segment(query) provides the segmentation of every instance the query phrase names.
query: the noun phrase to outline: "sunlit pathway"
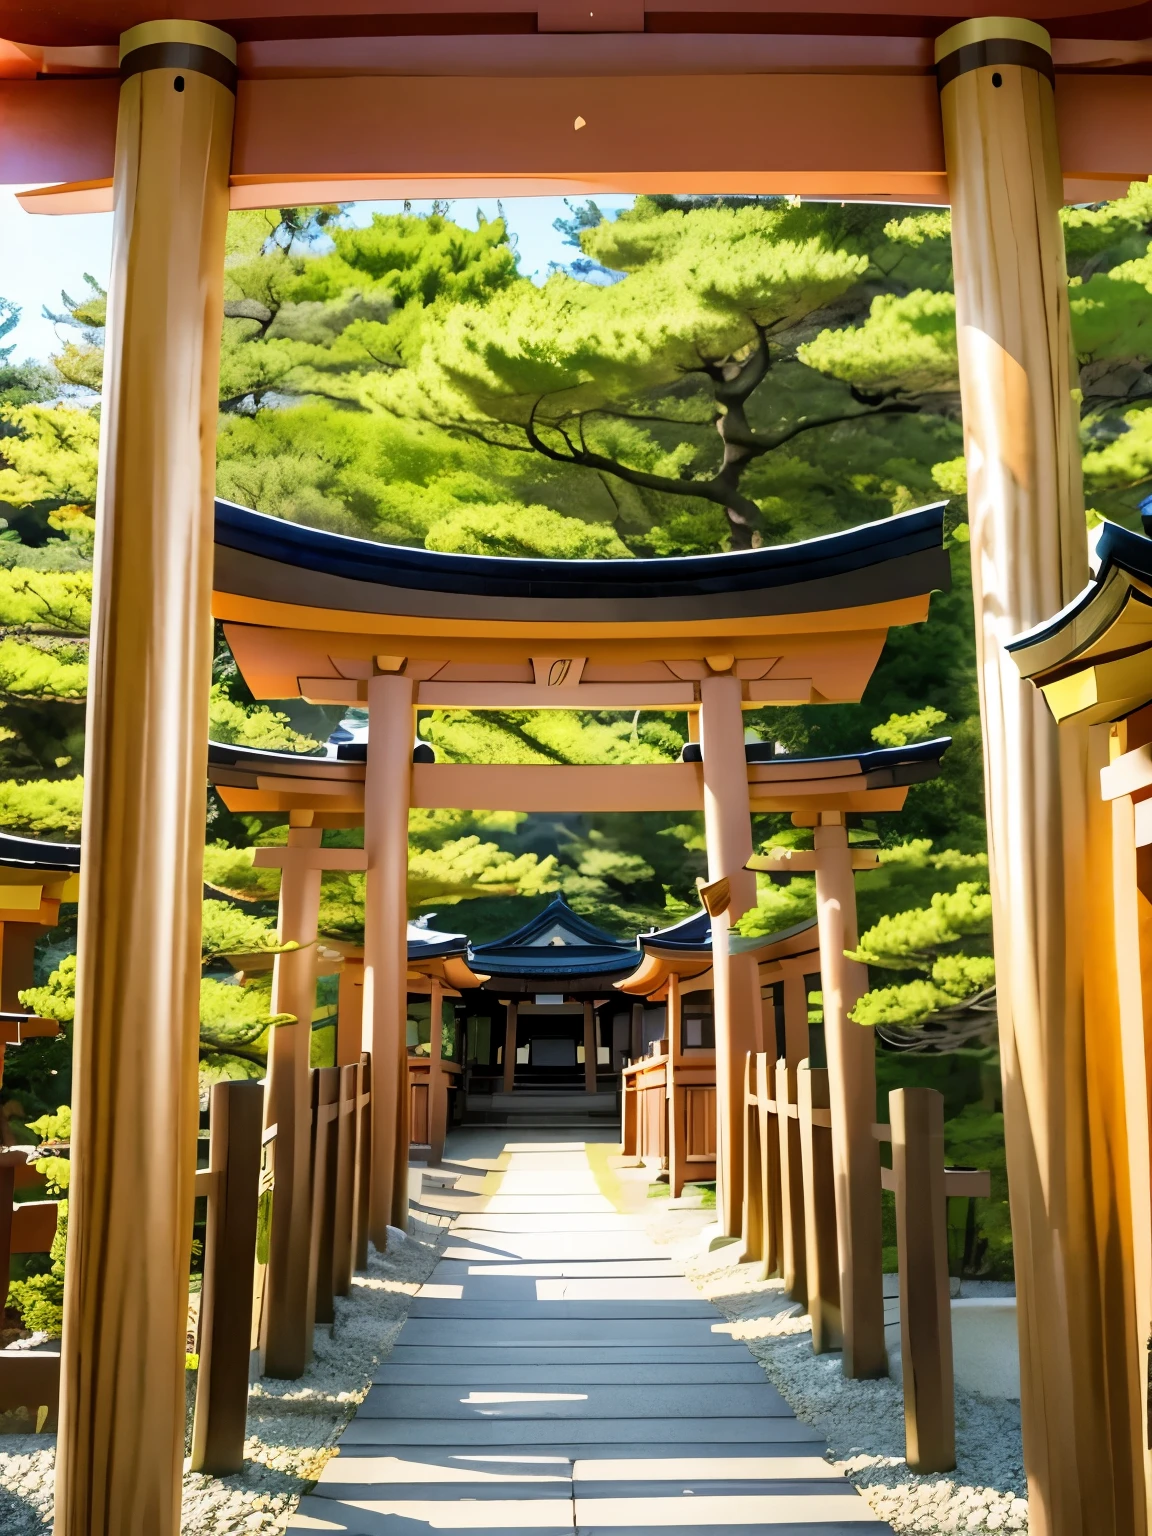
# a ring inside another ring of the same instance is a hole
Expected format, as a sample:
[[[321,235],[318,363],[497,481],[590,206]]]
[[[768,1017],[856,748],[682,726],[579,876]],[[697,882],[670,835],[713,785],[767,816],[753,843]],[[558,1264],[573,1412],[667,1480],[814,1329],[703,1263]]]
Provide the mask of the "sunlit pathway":
[[[570,1531],[591,1536],[637,1531],[758,1533],[886,1531],[859,1494],[823,1460],[824,1444],[794,1415],[714,1307],[702,1300],[673,1261],[645,1236],[642,1216],[630,1213],[612,1169],[611,1147],[544,1131],[546,1142],[506,1141],[506,1131],[459,1133],[450,1141],[446,1165],[462,1172],[455,1188],[426,1200],[457,1212],[444,1257],[414,1302],[398,1340],[312,1494],[304,1499],[290,1529],[379,1536],[426,1531]]]

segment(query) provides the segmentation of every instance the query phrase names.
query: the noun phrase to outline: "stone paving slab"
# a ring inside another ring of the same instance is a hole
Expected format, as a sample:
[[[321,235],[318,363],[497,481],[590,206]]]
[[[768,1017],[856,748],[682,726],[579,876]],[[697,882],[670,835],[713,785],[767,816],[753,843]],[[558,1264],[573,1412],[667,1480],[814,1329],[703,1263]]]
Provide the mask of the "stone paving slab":
[[[378,1369],[372,1380],[380,1384],[445,1385],[492,1387],[538,1384],[544,1374],[552,1385],[601,1386],[643,1383],[693,1386],[702,1383],[759,1383],[764,1381],[763,1370],[754,1362],[728,1362],[671,1364],[651,1362],[627,1364],[549,1364],[545,1372],[540,1363],[508,1364],[473,1364],[462,1361],[439,1364],[405,1364],[390,1357]]]
[[[489,1388],[395,1384],[371,1386],[358,1411],[358,1417],[414,1419],[529,1419],[578,1418],[636,1420],[710,1417],[714,1419],[791,1416],[791,1410],[773,1386],[762,1378],[760,1382],[714,1384],[696,1383],[689,1392],[682,1384],[666,1385],[644,1380],[631,1385],[578,1386],[538,1380],[533,1387],[493,1385]]]
[[[714,1444],[762,1446],[777,1442],[821,1441],[816,1432],[792,1417],[646,1419],[640,1424],[633,1424],[629,1430],[616,1419],[553,1420],[503,1419],[403,1420],[368,1416],[358,1412],[345,1431],[341,1445],[425,1445],[487,1447],[550,1447],[610,1446],[625,1433],[649,1435],[648,1450],[656,1443],[662,1446]]]
[[[409,1343],[465,1346],[481,1337],[487,1343],[510,1347],[533,1345],[554,1346],[562,1344],[584,1345],[659,1345],[708,1344],[721,1334],[719,1320],[715,1325],[704,1319],[673,1318],[662,1320],[611,1318],[598,1320],[589,1318],[519,1318],[417,1317],[409,1316],[400,1335]]]
[[[591,1347],[583,1345],[567,1346],[520,1346],[512,1356],[507,1349],[495,1345],[444,1346],[408,1345],[402,1334],[388,1359],[397,1363],[437,1365],[463,1363],[476,1366],[513,1364],[518,1368],[531,1364],[551,1367],[585,1363],[592,1365],[698,1364],[702,1368],[721,1362],[752,1363],[761,1378],[763,1374],[742,1343],[734,1342],[716,1342],[693,1346],[621,1346]]]
[[[825,1460],[823,1439],[798,1421],[719,1312],[691,1289],[677,1264],[644,1234],[644,1217],[621,1209],[637,1192],[618,1187],[602,1145],[590,1154],[572,1137],[553,1143],[511,1144],[468,1178],[466,1194],[439,1189],[435,1205],[455,1215],[444,1258],[413,1302],[397,1343],[288,1530],[340,1532],[345,1536],[416,1536],[420,1532],[556,1532],[582,1536],[629,1536],[638,1531],[751,1536],[850,1536],[864,1528],[889,1533],[852,1486]],[[464,1142],[473,1153],[487,1150],[474,1131]]]
[[[430,1277],[431,1281],[466,1284],[473,1280],[490,1280],[494,1278],[529,1279],[606,1279],[660,1278],[683,1275],[683,1267],[667,1257],[624,1260],[512,1261],[471,1261],[443,1258],[437,1263]]]
[[[690,1319],[712,1323],[718,1320],[716,1309],[701,1299],[611,1301],[571,1301],[540,1298],[534,1290],[528,1295],[512,1294],[508,1300],[479,1300],[465,1294],[458,1298],[416,1294],[408,1314],[410,1320],[428,1319],[526,1321],[536,1324],[554,1321],[625,1322],[630,1327],[668,1320]]]

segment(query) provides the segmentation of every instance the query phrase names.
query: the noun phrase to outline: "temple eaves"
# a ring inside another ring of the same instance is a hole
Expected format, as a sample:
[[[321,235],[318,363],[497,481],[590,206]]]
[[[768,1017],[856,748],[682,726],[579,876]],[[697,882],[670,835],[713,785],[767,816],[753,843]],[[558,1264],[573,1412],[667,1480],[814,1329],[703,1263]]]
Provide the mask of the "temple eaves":
[[[1152,698],[1148,654],[1152,641],[1152,538],[1106,522],[1097,543],[1098,573],[1076,598],[1053,618],[1008,642],[1007,648],[1021,673],[1042,691],[1056,721],[1076,718],[1093,725],[1129,714]]]

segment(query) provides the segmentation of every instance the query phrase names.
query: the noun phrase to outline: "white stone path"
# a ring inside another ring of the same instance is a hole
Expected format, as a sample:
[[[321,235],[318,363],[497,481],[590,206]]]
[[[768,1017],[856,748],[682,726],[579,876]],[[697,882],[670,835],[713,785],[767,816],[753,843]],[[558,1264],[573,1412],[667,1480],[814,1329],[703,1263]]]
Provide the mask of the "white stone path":
[[[414,1302],[397,1342],[312,1494],[304,1498],[289,1530],[384,1536],[436,1531],[574,1532],[576,1536],[622,1536],[643,1529],[693,1533],[848,1536],[866,1526],[878,1536],[888,1532],[855,1489],[824,1460],[824,1443],[794,1415],[717,1310],[698,1295],[677,1264],[645,1235],[643,1215],[628,1210],[606,1146],[541,1130],[546,1142],[505,1141],[505,1133],[456,1134],[445,1161],[464,1175],[437,1203],[456,1214],[444,1256]],[[498,1157],[466,1157],[470,1150],[499,1152]]]

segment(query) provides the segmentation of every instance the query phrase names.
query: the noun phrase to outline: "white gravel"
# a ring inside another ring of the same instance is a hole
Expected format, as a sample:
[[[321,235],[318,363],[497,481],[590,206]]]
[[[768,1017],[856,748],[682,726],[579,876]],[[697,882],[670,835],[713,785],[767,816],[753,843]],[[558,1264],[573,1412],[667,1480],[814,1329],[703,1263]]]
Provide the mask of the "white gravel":
[[[243,1536],[284,1530],[302,1494],[309,1490],[367,1389],[378,1362],[390,1352],[414,1294],[436,1262],[445,1235],[439,1226],[414,1215],[407,1239],[390,1244],[386,1255],[371,1251],[367,1273],[355,1276],[350,1297],[336,1300],[336,1325],[315,1330],[315,1358],[302,1378],[294,1382],[260,1381],[250,1389],[245,1471],[235,1476],[220,1478],[185,1471],[183,1481],[183,1530],[209,1536]],[[0,1531],[5,1536],[43,1536],[52,1519],[55,1436],[7,1435],[0,1438]]]
[[[956,1392],[957,1469],[951,1473],[919,1475],[910,1471],[905,1461],[902,1389],[890,1380],[854,1381],[843,1378],[839,1354],[812,1355],[808,1317],[783,1294],[782,1281],[754,1281],[750,1265],[724,1264],[724,1249],[688,1260],[688,1275],[731,1321],[732,1337],[743,1340],[800,1419],[816,1428],[829,1444],[829,1459],[856,1484],[874,1511],[899,1532],[1015,1532],[1028,1530],[1019,1405]],[[671,1235],[668,1212],[661,1222],[667,1242]]]

